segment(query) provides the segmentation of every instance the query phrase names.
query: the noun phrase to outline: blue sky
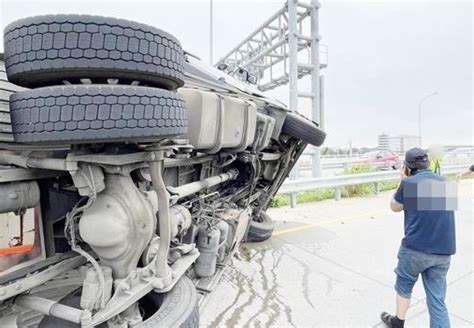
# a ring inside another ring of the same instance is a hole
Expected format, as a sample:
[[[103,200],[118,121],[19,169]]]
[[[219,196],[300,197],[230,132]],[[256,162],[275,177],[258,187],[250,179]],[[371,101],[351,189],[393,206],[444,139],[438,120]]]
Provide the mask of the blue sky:
[[[418,134],[418,101],[425,95],[435,91],[440,94],[424,103],[422,125],[424,143],[459,144],[473,144],[473,71],[472,60],[473,26],[473,6],[471,2],[439,1],[420,1],[416,2],[398,1],[322,1],[320,32],[329,50],[329,67],[323,72],[326,80],[326,91],[325,96],[327,144],[344,146],[351,140],[354,146],[375,145],[378,133],[401,134]],[[103,1],[99,3],[87,1],[35,1],[31,2],[0,0],[0,28],[16,19],[27,16],[52,13],[72,13],[93,14],[120,17],[153,25],[172,33],[180,39],[184,47],[208,62],[209,56],[209,1],[120,1]],[[244,38],[268,17],[283,5],[283,1],[214,1],[214,57],[215,61]],[[269,93],[285,102],[288,98],[288,89],[283,87]],[[299,111],[309,114],[309,104],[301,103]],[[300,81],[301,89],[309,88],[308,78]]]

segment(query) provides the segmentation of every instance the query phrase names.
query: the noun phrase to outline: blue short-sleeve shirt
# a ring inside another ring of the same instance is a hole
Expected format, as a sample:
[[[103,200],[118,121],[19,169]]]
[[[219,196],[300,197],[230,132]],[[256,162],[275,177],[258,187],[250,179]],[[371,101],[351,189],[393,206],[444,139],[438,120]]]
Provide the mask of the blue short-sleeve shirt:
[[[445,207],[446,201],[445,196],[438,192],[427,192],[426,189],[433,185],[439,186],[447,183],[447,179],[434,173],[430,170],[423,170],[412,176],[405,178],[396,192],[394,196],[395,201],[403,205],[404,211],[404,227],[405,235],[402,241],[403,246],[413,250],[433,254],[451,255],[456,252],[455,231],[455,220],[454,211],[450,210]]]
[[[474,172],[474,164],[472,164],[469,168],[470,171],[473,172]]]

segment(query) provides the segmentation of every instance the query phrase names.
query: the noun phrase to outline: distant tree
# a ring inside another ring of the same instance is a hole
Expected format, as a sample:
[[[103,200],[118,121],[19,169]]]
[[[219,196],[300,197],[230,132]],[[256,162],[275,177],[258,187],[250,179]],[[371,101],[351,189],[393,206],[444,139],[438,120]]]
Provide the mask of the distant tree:
[[[335,150],[329,147],[326,146],[321,148],[321,155],[334,155],[336,153]]]

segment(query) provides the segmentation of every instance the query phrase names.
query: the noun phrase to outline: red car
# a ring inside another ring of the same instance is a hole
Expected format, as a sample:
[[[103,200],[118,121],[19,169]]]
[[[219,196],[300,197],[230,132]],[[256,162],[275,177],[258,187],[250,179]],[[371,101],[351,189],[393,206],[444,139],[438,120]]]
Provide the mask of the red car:
[[[359,160],[355,161],[355,163],[360,164],[367,164],[383,169],[398,169],[400,165],[400,160],[398,154],[388,150],[375,150],[367,153],[363,154]]]

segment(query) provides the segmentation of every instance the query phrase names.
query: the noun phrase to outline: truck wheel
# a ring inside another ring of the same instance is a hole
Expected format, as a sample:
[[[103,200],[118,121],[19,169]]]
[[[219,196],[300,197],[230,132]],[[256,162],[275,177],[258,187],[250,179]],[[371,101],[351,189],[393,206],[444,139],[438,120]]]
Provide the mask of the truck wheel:
[[[188,277],[183,276],[177,283],[171,291],[165,294],[160,294],[152,293],[148,294],[150,303],[159,308],[152,316],[146,319],[140,327],[146,328],[159,327],[171,327],[190,328],[199,327],[199,314],[197,292],[193,283]]]
[[[162,294],[151,292],[139,301],[139,305],[144,315],[144,322],[137,327],[143,328],[162,327],[171,327],[190,328],[199,327],[199,314],[196,289],[191,280],[184,275],[168,293]],[[38,327],[43,328],[78,328],[81,326],[55,317],[45,316]],[[81,294],[80,290],[75,293],[69,295],[59,302],[63,304],[79,308]],[[106,323],[99,325],[99,327],[107,327]]]
[[[68,85],[34,89],[18,92],[10,97],[10,110],[13,134],[16,141],[26,143],[86,143],[122,141],[152,141],[160,138],[180,135],[187,132],[187,119],[184,101],[181,95],[175,92],[156,88],[132,86],[92,85]]]
[[[274,225],[273,221],[268,214],[262,212],[259,218],[252,218],[249,228],[247,236],[247,241],[252,242],[261,242],[269,239],[271,236],[274,229]]]
[[[282,131],[307,143],[318,147],[322,145],[326,137],[326,133],[322,130],[318,128],[316,124],[310,120],[299,114],[294,112],[288,112],[285,119],[282,129]]]
[[[14,22],[5,28],[5,58],[7,75],[11,82],[28,88],[61,84],[64,79],[72,83],[79,83],[79,79],[90,79],[95,83],[103,83],[108,79],[119,79],[120,84],[128,84],[132,81],[138,81],[167,89],[175,89],[183,85],[183,51],[179,42],[175,37],[159,29],[147,25],[116,18],[84,15],[48,15],[25,18]]]

